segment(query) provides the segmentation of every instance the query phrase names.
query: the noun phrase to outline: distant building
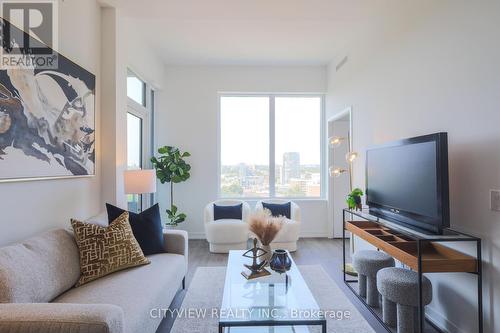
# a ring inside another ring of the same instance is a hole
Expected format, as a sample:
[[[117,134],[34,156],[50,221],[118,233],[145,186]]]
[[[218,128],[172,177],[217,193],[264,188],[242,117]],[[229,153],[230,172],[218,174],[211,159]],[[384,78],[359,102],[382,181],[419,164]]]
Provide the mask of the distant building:
[[[238,172],[239,182],[241,186],[245,186],[246,184],[247,178],[250,174],[250,172],[249,168],[246,164],[242,163],[241,162],[238,166]]]
[[[291,188],[295,188],[299,190],[304,193],[306,192],[306,189],[308,185],[308,181],[304,179],[295,178],[291,178],[293,179],[290,179],[290,183],[289,183]]]
[[[313,183],[315,184],[319,184],[321,181],[321,175],[318,171],[318,173],[314,173],[310,174],[310,178]]]
[[[305,192],[307,197],[320,197],[321,195],[321,188],[320,184],[307,184]]]
[[[285,152],[283,155],[282,177],[281,178],[282,184],[288,184],[292,178],[299,179],[300,177],[300,152]]]

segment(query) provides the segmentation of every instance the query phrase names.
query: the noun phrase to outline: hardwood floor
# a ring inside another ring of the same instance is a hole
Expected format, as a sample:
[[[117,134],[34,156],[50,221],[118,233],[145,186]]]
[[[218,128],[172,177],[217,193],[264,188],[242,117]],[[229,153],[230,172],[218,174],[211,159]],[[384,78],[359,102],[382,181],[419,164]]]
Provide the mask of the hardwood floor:
[[[299,240],[298,246],[299,250],[291,254],[297,265],[314,264],[322,264],[326,270],[329,265],[338,269],[341,265],[342,259],[341,253],[342,249],[341,240],[311,238]],[[204,240],[189,240],[189,267],[186,281],[188,287],[197,267],[204,266],[225,266],[227,263],[227,254],[214,254],[209,252],[208,246],[208,242]]]

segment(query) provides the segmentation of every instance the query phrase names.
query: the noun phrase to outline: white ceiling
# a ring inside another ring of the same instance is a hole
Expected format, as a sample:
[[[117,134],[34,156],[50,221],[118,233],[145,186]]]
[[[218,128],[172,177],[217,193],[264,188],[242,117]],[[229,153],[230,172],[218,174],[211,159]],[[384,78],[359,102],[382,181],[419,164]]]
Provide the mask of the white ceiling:
[[[116,0],[116,6],[120,8],[128,26],[155,49],[166,64],[304,65],[326,65],[334,59],[341,59],[360,46],[371,43],[397,24],[405,23],[406,16],[415,14],[416,3],[423,5],[423,1],[374,0],[195,0]]]

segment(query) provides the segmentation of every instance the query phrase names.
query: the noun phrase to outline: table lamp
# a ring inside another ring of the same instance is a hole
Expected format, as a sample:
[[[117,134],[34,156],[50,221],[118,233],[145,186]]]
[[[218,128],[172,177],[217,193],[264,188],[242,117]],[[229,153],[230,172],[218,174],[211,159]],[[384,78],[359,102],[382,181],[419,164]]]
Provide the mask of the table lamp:
[[[138,169],[140,170],[128,170],[124,171],[124,180],[125,194],[140,195],[140,194],[155,193],[156,191],[156,174],[155,170],[150,169],[144,170]],[[138,211],[141,209],[137,206],[136,210]]]

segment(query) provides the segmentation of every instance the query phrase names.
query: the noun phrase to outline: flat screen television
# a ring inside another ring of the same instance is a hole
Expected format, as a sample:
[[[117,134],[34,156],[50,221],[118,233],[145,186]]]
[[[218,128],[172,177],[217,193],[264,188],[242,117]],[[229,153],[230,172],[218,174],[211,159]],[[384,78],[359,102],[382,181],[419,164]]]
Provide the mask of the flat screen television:
[[[449,216],[449,194],[447,133],[437,133],[402,140],[381,145],[367,150],[366,157],[366,200],[371,214],[387,220],[429,233],[442,234],[442,230],[450,225]]]

